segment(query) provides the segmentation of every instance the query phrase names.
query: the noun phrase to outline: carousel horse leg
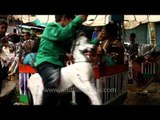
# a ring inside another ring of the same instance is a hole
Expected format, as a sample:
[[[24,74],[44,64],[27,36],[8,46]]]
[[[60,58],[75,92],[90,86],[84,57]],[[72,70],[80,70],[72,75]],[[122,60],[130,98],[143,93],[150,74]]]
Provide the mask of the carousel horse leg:
[[[93,85],[89,80],[87,81],[81,82],[80,79],[78,83],[78,79],[79,79],[78,77],[76,81],[75,79],[76,82],[73,83],[74,85],[87,95],[90,99],[92,103],[92,105],[101,105],[102,104],[100,98],[100,97],[96,89]]]
[[[32,97],[28,98],[31,99],[33,98],[33,100],[29,100],[29,101],[33,101],[33,105],[41,105],[42,103],[42,96],[44,88],[43,86],[42,79],[38,73],[36,73],[30,77],[28,81],[28,88],[30,91]]]
[[[99,93],[98,93],[96,88],[91,81],[89,77],[88,79],[86,78],[84,77],[86,76],[81,76],[80,74],[76,74],[76,73],[72,71],[72,76],[73,78],[69,80],[72,80],[72,82],[75,86],[89,97],[91,101],[92,105],[100,105],[102,104]]]

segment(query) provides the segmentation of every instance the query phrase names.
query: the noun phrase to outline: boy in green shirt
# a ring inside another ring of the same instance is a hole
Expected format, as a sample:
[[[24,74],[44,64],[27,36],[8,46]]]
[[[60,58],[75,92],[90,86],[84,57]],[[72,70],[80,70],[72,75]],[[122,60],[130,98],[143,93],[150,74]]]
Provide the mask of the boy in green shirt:
[[[36,67],[38,72],[41,76],[43,80],[44,88],[42,101],[42,105],[56,105],[57,92],[56,94],[53,90],[54,88],[55,90],[58,86],[60,81],[60,75],[61,67],[64,67],[64,61],[66,57],[66,53],[69,52],[70,52],[72,40],[73,35],[82,23],[83,22],[87,19],[87,15],[79,15],[75,17],[74,15],[55,15],[55,20],[57,21],[49,24],[48,24],[43,33],[41,39],[40,43],[39,48],[36,59]]]

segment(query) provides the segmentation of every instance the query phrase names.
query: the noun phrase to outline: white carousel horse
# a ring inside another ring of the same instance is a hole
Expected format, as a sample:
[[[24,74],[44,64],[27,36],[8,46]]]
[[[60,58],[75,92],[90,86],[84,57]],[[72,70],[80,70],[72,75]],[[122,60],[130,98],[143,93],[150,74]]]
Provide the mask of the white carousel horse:
[[[56,91],[60,93],[63,92],[64,92],[73,86],[74,86],[83,92],[90,98],[92,106],[93,105],[100,105],[102,104],[99,93],[96,88],[95,86],[95,82],[92,65],[89,62],[89,58],[85,56],[85,52],[87,51],[91,51],[94,47],[94,45],[87,43],[88,39],[84,36],[77,39],[73,53],[73,56],[75,63],[61,69],[61,79],[59,87]],[[33,74],[28,81],[28,88],[32,94],[33,102],[34,105],[41,105],[42,99],[42,91],[44,90],[41,77],[40,76],[38,73]]]

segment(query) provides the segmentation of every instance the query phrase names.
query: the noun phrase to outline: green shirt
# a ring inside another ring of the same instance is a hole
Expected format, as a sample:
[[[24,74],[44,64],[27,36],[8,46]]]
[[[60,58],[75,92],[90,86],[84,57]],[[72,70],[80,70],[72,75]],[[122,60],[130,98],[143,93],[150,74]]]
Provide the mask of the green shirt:
[[[44,62],[48,62],[56,65],[63,66],[64,66],[64,61],[66,57],[66,53],[71,46],[70,45],[71,41],[72,43],[72,38],[78,27],[82,24],[83,20],[80,16],[78,16],[70,22],[67,26],[63,27],[58,23],[52,23],[48,24],[43,32],[40,43],[37,56],[36,59],[36,66]]]

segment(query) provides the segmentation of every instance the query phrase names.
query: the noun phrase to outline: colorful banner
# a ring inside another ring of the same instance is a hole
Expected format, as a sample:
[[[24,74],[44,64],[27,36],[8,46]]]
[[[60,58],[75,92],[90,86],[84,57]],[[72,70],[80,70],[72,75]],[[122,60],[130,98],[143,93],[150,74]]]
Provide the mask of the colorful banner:
[[[155,24],[153,23],[148,23],[149,37],[150,43],[152,46],[156,45],[156,39],[155,28]]]

